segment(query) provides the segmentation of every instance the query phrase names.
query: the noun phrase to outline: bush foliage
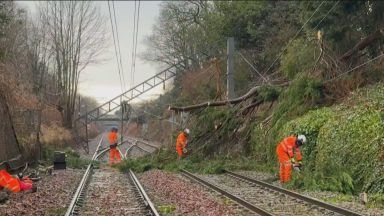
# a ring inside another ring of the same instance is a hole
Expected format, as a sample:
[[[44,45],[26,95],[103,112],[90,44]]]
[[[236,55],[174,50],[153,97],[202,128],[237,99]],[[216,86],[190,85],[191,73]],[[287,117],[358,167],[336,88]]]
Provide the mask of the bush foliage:
[[[294,133],[302,133],[308,136],[309,143],[303,149],[305,164],[308,165],[305,172],[291,184],[293,184],[309,187],[315,187],[329,190],[347,192],[354,192],[362,190],[370,192],[384,192],[383,156],[384,130],[383,114],[384,102],[384,85],[380,84],[369,88],[360,90],[355,93],[348,99],[341,104],[330,108],[324,108],[309,112],[303,116],[287,123],[282,132],[282,136]]]

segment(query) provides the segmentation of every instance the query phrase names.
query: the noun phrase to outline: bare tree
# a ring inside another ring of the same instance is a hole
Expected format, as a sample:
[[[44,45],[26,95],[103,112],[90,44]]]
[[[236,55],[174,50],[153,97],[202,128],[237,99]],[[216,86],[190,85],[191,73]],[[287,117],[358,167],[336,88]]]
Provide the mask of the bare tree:
[[[205,59],[202,55],[202,51],[206,51],[208,44],[205,35],[200,24],[203,14],[201,14],[201,10],[206,7],[208,7],[208,3],[201,1],[170,1],[161,3],[160,16],[153,28],[153,33],[145,40],[148,50],[141,56],[145,60],[164,64],[170,66],[178,62],[182,62],[185,70],[200,66]]]
[[[89,1],[49,1],[40,4],[40,20],[47,30],[50,46],[50,50],[53,55],[54,62],[53,66],[56,79],[56,83],[60,95],[59,110],[62,114],[63,122],[66,127],[72,127],[72,123],[74,114],[76,97],[78,90],[78,84],[80,75],[87,65],[97,62],[100,55],[107,47],[106,40],[105,18],[100,12],[93,2]]]

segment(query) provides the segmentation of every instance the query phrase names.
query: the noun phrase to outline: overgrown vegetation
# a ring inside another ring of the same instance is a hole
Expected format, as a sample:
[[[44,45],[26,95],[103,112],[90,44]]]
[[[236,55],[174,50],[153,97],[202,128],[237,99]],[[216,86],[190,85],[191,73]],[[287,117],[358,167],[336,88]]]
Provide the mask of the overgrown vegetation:
[[[294,133],[302,133],[307,135],[309,139],[308,144],[303,147],[303,153],[305,160],[305,171],[296,177],[291,185],[309,188],[354,193],[360,191],[365,191],[373,193],[381,193],[384,191],[383,160],[382,162],[383,150],[382,144],[384,140],[383,132],[384,128],[383,113],[384,86],[380,84],[368,88],[359,90],[348,99],[341,104],[330,108],[324,108],[309,112],[305,115],[286,124],[281,136]]]
[[[284,136],[296,133],[304,133],[310,141],[303,148],[305,164],[304,171],[295,176],[290,186],[297,187],[355,193],[362,191],[377,193],[383,192],[382,160],[383,102],[382,84],[366,89],[362,88],[383,81],[383,60],[375,57],[383,52],[384,37],[382,29],[384,2],[352,1],[326,2],[316,1],[304,2],[270,1],[184,2],[166,2],[161,5],[160,19],[148,41],[150,55],[145,56],[147,60],[170,65],[177,59],[185,62],[183,70],[178,73],[173,87],[158,100],[152,101],[159,115],[165,114],[158,107],[185,106],[208,100],[219,100],[213,91],[226,83],[220,78],[220,85],[215,85],[215,79],[205,85],[214,74],[205,73],[209,59],[198,52],[212,44],[217,44],[216,48],[209,48],[209,56],[219,58],[225,49],[225,42],[228,37],[235,37],[237,50],[249,60],[247,64],[241,55],[236,55],[235,66],[236,93],[243,94],[252,87],[261,86],[257,94],[237,105],[194,110],[188,122],[177,129],[187,126],[192,129],[189,158],[176,164],[173,158],[158,156],[132,161],[127,162],[126,166],[142,171],[154,167],[162,169],[174,170],[185,167],[204,172],[220,172],[220,167],[226,167],[233,158],[245,158],[266,167],[276,167],[275,147]],[[221,71],[225,71],[225,64],[220,64]],[[205,74],[203,80],[198,74]],[[194,85],[193,79],[200,80]],[[170,149],[168,154],[175,155]],[[199,168],[200,164],[204,164],[204,168]],[[188,55],[192,59],[186,61]]]
[[[20,163],[31,162],[41,159],[40,153],[43,146],[69,146],[74,143],[72,131],[68,130],[72,125],[75,113],[83,114],[85,110],[78,108],[78,82],[80,73],[88,64],[93,63],[106,45],[104,42],[107,35],[104,31],[103,19],[95,5],[90,2],[57,2],[51,1],[36,3],[36,13],[29,13],[22,7],[22,3],[11,1],[1,1],[0,6],[0,96],[6,98],[2,103],[7,105],[12,118],[5,123],[12,126],[13,133],[0,131],[0,137],[12,136],[17,139],[17,143],[4,140],[0,140],[0,147],[6,154],[6,156],[0,155],[0,162],[18,158]],[[98,104],[91,98],[83,97],[81,103],[91,108]],[[16,155],[10,152],[19,152]],[[90,131],[95,131],[93,126]],[[2,120],[6,116],[0,116]]]
[[[147,171],[151,169],[158,169],[175,172],[180,170],[185,169],[195,172],[210,174],[218,173],[222,173],[225,169],[230,170],[238,169],[245,170],[252,170],[257,169],[265,171],[270,171],[274,169],[273,167],[262,166],[255,161],[246,157],[228,157],[218,156],[205,160],[203,155],[191,154],[184,159],[177,162],[177,156],[173,149],[162,148],[155,154],[148,156],[143,157],[136,159],[127,159],[117,166],[121,171],[125,172],[131,169],[136,172],[142,172]]]

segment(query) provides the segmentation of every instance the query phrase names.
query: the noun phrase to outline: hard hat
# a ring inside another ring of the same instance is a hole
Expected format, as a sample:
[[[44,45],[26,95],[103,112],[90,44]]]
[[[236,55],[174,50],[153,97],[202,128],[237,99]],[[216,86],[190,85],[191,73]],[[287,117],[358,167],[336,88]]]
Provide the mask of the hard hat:
[[[298,135],[297,140],[298,140],[300,144],[302,144],[306,143],[307,139],[306,139],[305,135]]]
[[[185,130],[184,128],[184,132],[187,134],[191,133],[190,132],[190,131],[187,127]]]

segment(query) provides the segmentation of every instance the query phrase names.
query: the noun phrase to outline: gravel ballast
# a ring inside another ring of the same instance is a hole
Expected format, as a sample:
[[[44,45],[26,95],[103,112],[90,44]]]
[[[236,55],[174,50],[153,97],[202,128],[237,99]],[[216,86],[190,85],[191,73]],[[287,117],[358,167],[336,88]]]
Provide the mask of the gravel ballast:
[[[359,197],[355,196],[349,196],[347,200],[345,195],[339,193],[327,191],[310,191],[303,190],[299,191],[295,191],[302,194],[308,196],[321,200],[325,202],[330,202],[330,203],[352,211],[359,213],[363,215],[376,216],[380,216],[384,215],[384,209],[374,208],[369,208],[361,203]],[[269,182],[276,186],[281,186],[277,180],[272,182],[268,181],[274,178],[272,174],[260,172],[252,171],[236,171],[236,173],[255,179]],[[368,197],[369,200],[369,194]]]
[[[144,215],[148,215],[145,209],[141,199],[135,192],[135,188],[132,184],[127,174],[121,173],[109,167],[99,169],[95,169],[86,192],[86,196],[84,206],[80,210],[80,215],[130,215],[135,216]]]
[[[143,173],[140,177],[140,181],[146,189],[150,197],[154,197],[153,201],[157,204],[162,204],[175,207],[174,213],[168,215],[207,215],[214,216],[237,215],[227,206],[223,203],[219,203],[213,196],[195,185],[180,178],[173,174],[157,170],[154,170]]]
[[[74,192],[83,174],[83,170],[76,170],[68,169],[66,170],[55,170],[52,175],[42,176],[41,180],[35,183],[38,188],[36,193],[25,192],[15,193],[10,195],[9,200],[5,203],[0,205],[0,216],[7,216],[30,215],[34,216],[51,215],[64,215],[71,200]]]

